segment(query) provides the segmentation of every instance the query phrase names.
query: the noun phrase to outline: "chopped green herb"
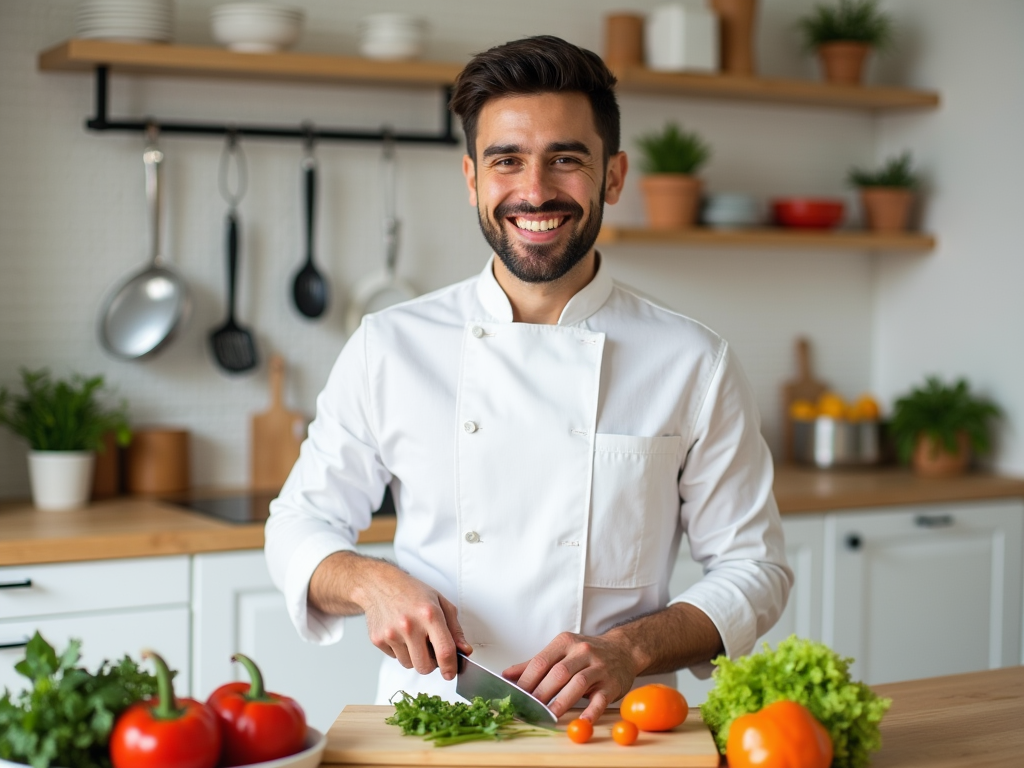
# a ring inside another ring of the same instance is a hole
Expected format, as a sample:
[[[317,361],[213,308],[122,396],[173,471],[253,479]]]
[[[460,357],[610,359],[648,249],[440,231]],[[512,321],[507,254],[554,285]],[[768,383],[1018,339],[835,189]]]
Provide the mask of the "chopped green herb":
[[[416,735],[433,742],[435,747],[439,747],[479,740],[501,740],[524,736],[549,735],[546,731],[515,723],[515,712],[509,697],[488,701],[476,696],[469,705],[463,702],[450,703],[438,696],[420,693],[414,697],[405,691],[400,691],[390,699],[396,710],[394,715],[386,719],[386,723],[401,727],[404,735]]]
[[[104,660],[95,674],[77,666],[81,642],[73,639],[60,657],[37,631],[26,647],[25,659],[15,665],[15,671],[32,681],[32,688],[15,695],[5,689],[0,701],[0,759],[30,764],[34,768],[48,768],[53,765],[69,768],[109,768],[108,742],[116,717],[134,702],[156,693],[156,677],[139,669],[137,663],[126,656],[115,666]]]

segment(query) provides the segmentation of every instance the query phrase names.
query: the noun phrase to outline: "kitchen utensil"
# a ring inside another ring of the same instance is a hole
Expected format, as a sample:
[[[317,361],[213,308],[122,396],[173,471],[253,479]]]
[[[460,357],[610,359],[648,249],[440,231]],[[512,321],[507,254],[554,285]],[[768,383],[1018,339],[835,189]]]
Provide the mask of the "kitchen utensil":
[[[845,208],[845,202],[841,200],[818,198],[782,198],[771,201],[775,221],[779,226],[797,228],[832,229],[842,221]]]
[[[480,768],[520,766],[538,766],[574,768],[592,768],[599,766],[621,768],[684,768],[688,766],[718,767],[721,759],[709,730],[694,710],[683,724],[670,731],[657,733],[642,733],[634,746],[626,748],[614,743],[607,735],[620,716],[618,709],[610,709],[594,723],[596,737],[585,745],[574,744],[564,734],[564,724],[548,737],[517,738],[499,741],[476,741],[439,749],[424,739],[402,735],[401,729],[383,721],[395,711],[392,706],[347,705],[328,731],[328,743],[322,758],[323,764],[425,766],[443,765],[464,768]],[[581,713],[579,709],[562,717],[567,722]]]
[[[126,360],[140,359],[156,353],[172,340],[178,331],[186,324],[191,308],[191,301],[186,283],[176,272],[163,265],[160,251],[162,190],[160,169],[165,156],[157,146],[158,129],[152,123],[147,130],[147,145],[143,155],[146,174],[146,192],[151,228],[151,258],[149,266],[122,283],[107,300],[100,316],[99,337],[102,346],[114,356]]]
[[[793,422],[794,459],[798,462],[824,468],[843,466],[859,466],[877,464],[880,460],[880,426],[878,421],[862,421],[854,422],[826,417],[819,417],[812,420]]]
[[[357,329],[364,315],[413,298],[417,295],[411,286],[397,278],[396,273],[400,225],[395,213],[396,179],[396,165],[394,155],[394,143],[390,136],[385,136],[382,161],[384,196],[384,234],[385,268],[383,272],[370,276],[357,285],[347,313],[346,326],[349,335]]]
[[[285,362],[281,356],[274,354],[269,360],[269,377],[271,400],[269,409],[253,416],[251,424],[251,488],[279,492],[299,455],[301,443],[305,438],[307,419],[302,413],[285,409],[283,401]]]
[[[258,359],[255,342],[251,332],[238,324],[235,319],[236,284],[238,267],[238,230],[237,207],[244,195],[246,183],[246,165],[235,135],[230,133],[221,162],[220,184],[221,192],[229,206],[227,217],[227,299],[228,311],[227,318],[223,325],[211,331],[209,338],[214,357],[220,366],[231,373],[243,372],[256,367]],[[229,178],[229,173],[232,157],[237,168],[237,189],[232,191]]]
[[[782,413],[784,458],[791,462],[794,457],[793,420],[790,414],[790,405],[797,400],[806,400],[814,403],[829,388],[825,382],[813,378],[810,354],[810,341],[805,338],[797,338],[795,347],[798,373],[797,378],[784,383],[782,391]]]
[[[306,244],[306,263],[294,277],[293,288],[293,299],[298,310],[307,317],[316,318],[322,315],[327,308],[329,291],[327,281],[314,265],[314,219],[316,196],[317,165],[313,152],[313,141],[311,135],[307,135],[305,143],[305,156],[302,163],[305,184]]]
[[[462,652],[458,652],[458,670],[456,692],[469,701],[478,696],[486,701],[509,698],[519,720],[540,726],[553,727],[558,719],[550,709],[539,700],[518,686],[472,660]]]
[[[126,488],[130,494],[157,494],[184,491],[190,487],[190,435],[188,430],[179,428],[153,427],[133,429],[131,442],[126,450]]]
[[[295,44],[300,36],[304,20],[304,13],[301,9],[269,3],[241,2],[215,6],[210,13],[212,34],[215,40],[234,51],[252,53],[268,53],[288,48]]]

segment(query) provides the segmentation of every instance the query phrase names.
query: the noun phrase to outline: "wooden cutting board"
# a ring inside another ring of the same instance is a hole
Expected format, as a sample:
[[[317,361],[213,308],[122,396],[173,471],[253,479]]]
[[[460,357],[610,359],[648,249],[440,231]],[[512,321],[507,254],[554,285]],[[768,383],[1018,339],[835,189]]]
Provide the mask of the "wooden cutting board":
[[[271,402],[269,409],[253,416],[251,426],[251,485],[253,489],[275,491],[280,490],[299,455],[300,446],[306,435],[307,418],[301,413],[288,410],[284,407],[283,398],[285,364],[281,355],[273,355],[269,363],[269,375]]]
[[[581,745],[571,742],[563,731],[571,716],[564,716],[558,727],[560,732],[547,736],[518,738],[500,742],[481,741],[438,748],[416,736],[403,736],[400,729],[384,722],[395,710],[390,706],[347,705],[328,732],[328,743],[322,758],[322,764],[425,766],[566,766],[572,768],[617,768],[718,767],[721,759],[710,732],[693,708],[683,725],[667,733],[641,733],[636,743],[628,747],[617,745],[611,739],[610,728],[619,718],[617,709],[605,714],[595,725],[595,733],[590,742]]]
[[[828,389],[827,383],[817,379],[812,375],[811,353],[809,340],[801,337],[796,340],[797,377],[785,383],[782,388],[782,414],[784,459],[791,462],[794,457],[793,430],[793,421],[789,414],[791,404],[797,400],[807,400],[813,403]]]

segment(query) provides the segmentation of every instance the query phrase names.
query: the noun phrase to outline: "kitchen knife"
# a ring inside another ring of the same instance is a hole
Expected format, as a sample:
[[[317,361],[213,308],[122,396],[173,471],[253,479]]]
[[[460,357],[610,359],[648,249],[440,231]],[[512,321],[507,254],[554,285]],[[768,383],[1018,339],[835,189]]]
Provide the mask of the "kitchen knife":
[[[458,659],[456,692],[471,702],[474,697],[480,697],[487,701],[509,698],[516,713],[516,719],[538,726],[554,728],[557,722],[557,718],[552,711],[539,700],[518,686],[470,659],[464,653],[458,652]]]

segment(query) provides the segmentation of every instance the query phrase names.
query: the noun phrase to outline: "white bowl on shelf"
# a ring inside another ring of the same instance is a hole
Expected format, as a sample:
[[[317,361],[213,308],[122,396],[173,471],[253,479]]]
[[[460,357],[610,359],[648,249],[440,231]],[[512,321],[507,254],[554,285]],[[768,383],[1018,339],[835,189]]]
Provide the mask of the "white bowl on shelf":
[[[364,17],[360,23],[360,53],[369,58],[388,60],[414,59],[422,55],[425,45],[426,24],[424,20],[408,14],[398,13],[377,13]]]
[[[286,6],[268,3],[242,2],[216,6],[211,11],[211,28],[215,40],[233,51],[255,53],[269,53],[285,49],[295,44],[300,36],[305,16],[302,10]]]

